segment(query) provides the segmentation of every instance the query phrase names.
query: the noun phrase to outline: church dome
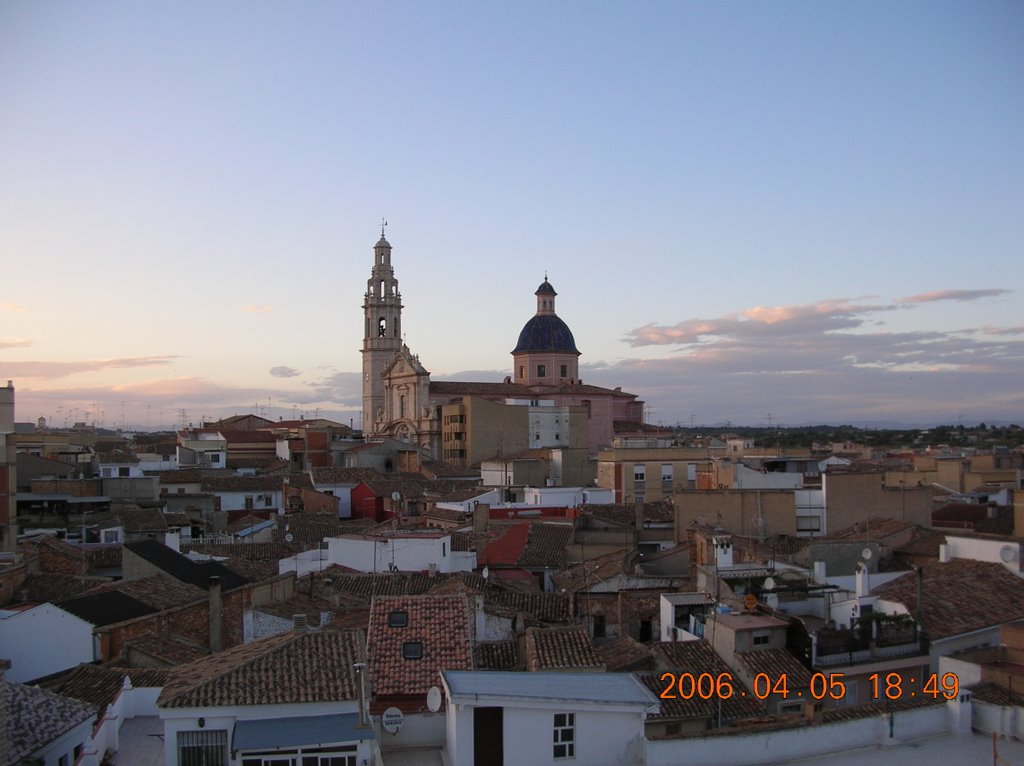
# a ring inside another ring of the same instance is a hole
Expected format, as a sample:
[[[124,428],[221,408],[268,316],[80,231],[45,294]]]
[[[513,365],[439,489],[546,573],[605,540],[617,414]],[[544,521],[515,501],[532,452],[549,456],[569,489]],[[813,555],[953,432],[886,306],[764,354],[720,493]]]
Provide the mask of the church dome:
[[[520,334],[516,348],[511,352],[514,354],[536,352],[551,352],[580,354],[576,347],[573,335],[566,323],[555,314],[537,314],[526,323]]]

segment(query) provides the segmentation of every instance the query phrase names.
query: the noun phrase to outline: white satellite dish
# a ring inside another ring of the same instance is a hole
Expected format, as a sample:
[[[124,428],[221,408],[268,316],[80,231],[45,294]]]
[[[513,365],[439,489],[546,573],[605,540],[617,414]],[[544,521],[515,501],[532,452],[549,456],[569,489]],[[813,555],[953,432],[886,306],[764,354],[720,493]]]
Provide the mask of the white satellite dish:
[[[432,712],[436,712],[441,708],[442,696],[440,688],[435,685],[428,690],[427,697],[427,708]]]
[[[286,542],[291,543],[294,539],[294,535],[290,532],[285,535],[285,538]]]
[[[400,709],[396,707],[389,707],[384,712],[381,719],[382,726],[389,734],[397,734],[404,723],[404,715]]]
[[[1003,545],[1000,551],[1000,557],[1003,562],[1007,563],[1011,563],[1017,560],[1018,555],[1016,547],[1011,545]]]
[[[401,500],[401,496],[400,492],[396,491],[394,491],[391,496],[392,500],[396,502],[400,501]]]
[[[873,554],[872,550],[866,546],[862,551],[862,556],[865,560],[869,560],[872,558]]]
[[[764,581],[763,586],[765,590],[774,590],[776,587],[776,581],[771,577],[767,577]]]

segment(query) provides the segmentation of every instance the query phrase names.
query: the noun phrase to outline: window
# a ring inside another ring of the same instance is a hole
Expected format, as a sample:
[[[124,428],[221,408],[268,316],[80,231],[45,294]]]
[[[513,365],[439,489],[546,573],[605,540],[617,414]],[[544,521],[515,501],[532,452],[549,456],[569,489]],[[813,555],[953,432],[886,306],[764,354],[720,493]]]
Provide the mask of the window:
[[[764,631],[754,632],[752,642],[754,646],[767,646],[770,641],[770,632]]]
[[[125,466],[120,466],[122,467],[118,467],[118,477],[130,477],[130,468]]]
[[[385,318],[381,317],[378,322],[378,337],[386,337],[387,333],[387,324]]]
[[[546,376],[546,365],[537,365],[537,376],[541,378]]]
[[[798,516],[796,519],[796,528],[798,532],[821,532],[821,519],[817,516]]]
[[[423,654],[422,641],[408,641],[403,643],[402,651],[404,659],[421,659]]]
[[[671,484],[674,478],[673,465],[671,464],[662,464],[661,469],[661,479],[663,483],[667,483]]]
[[[227,730],[200,730],[177,732],[178,761],[181,766],[227,766]]]
[[[394,610],[388,613],[388,627],[406,627],[408,624],[408,613],[404,610]]]
[[[575,713],[558,713],[554,715],[553,740],[553,758],[575,758]]]
[[[634,482],[645,482],[645,465],[635,465],[633,469],[633,474]]]
[[[568,370],[567,369],[567,365],[561,365],[560,368],[560,377],[564,378],[567,377]]]
[[[593,615],[593,638],[603,638],[606,634],[606,619],[604,615]]]
[[[254,506],[254,500],[253,496],[244,496],[244,504],[245,510],[253,510]]]
[[[111,467],[104,467],[102,470],[102,475],[104,478],[108,478],[112,476],[112,471]]]
[[[519,368],[519,378],[523,378],[525,377],[524,366],[520,365]]]
[[[220,457],[221,457],[219,453],[212,453],[210,456],[210,460],[211,464],[220,463]]]

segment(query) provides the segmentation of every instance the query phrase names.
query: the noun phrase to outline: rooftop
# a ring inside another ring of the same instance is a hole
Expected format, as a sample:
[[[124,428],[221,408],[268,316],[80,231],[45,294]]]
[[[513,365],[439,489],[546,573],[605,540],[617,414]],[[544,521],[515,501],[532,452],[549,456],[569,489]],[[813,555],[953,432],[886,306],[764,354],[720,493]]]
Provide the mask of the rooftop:
[[[597,672],[581,672],[577,673],[547,672],[526,673],[493,671],[483,672],[444,670],[442,675],[454,701],[508,698],[543,701],[552,700],[564,703],[582,703],[641,706],[646,709],[655,709],[658,704],[657,696],[649,691],[631,674],[620,674]]]
[[[230,705],[256,705],[355,700],[358,693],[354,664],[362,660],[360,633],[353,631],[322,630],[313,632],[291,632],[241,645],[175,668],[157,701],[159,707],[204,707]]]

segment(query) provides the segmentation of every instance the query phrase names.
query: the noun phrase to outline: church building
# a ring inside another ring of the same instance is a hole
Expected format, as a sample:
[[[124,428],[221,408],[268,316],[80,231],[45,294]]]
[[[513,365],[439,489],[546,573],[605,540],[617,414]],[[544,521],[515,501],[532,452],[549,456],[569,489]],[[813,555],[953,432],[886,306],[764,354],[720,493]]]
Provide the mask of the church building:
[[[585,449],[592,455],[610,443],[617,432],[634,433],[643,428],[643,404],[635,394],[582,383],[579,374],[579,352],[571,329],[555,312],[556,291],[546,277],[535,292],[536,312],[523,326],[512,354],[513,374],[500,382],[430,381],[430,374],[403,341],[401,333],[401,296],[391,261],[392,249],[383,232],[374,249],[374,261],[364,298],[363,381],[363,434],[368,438],[392,437],[426,449],[437,459],[469,466],[498,454],[533,448]],[[477,449],[467,447],[466,412],[477,412],[476,433],[491,433],[492,440],[478,439]],[[482,399],[493,404],[472,407],[473,401]]]

